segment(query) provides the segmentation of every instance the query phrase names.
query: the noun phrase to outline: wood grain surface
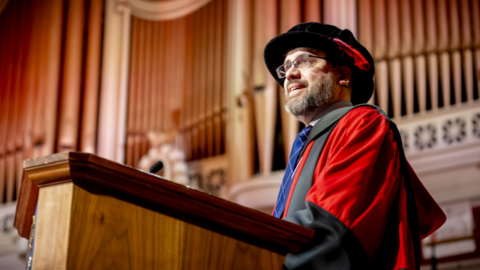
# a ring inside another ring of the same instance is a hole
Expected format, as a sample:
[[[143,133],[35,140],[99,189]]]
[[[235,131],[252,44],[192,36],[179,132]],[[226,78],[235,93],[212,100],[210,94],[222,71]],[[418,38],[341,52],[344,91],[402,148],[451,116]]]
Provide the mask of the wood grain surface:
[[[35,243],[35,248],[33,258],[34,270],[43,269],[66,269],[67,261],[67,252],[70,246],[76,246],[75,242],[69,244],[70,222],[71,210],[73,191],[74,187],[73,183],[65,183],[61,184],[43,187],[39,195],[38,204],[38,212],[36,220]]]
[[[66,154],[58,154],[24,162],[26,180],[41,188],[71,181],[76,185],[89,192],[99,196],[104,195],[114,198],[119,202],[127,203],[186,222],[192,226],[196,226],[264,249],[282,254],[289,252],[296,252],[313,237],[314,231],[282,220],[277,219],[265,214],[181,185],[163,179],[157,176],[89,154],[83,153],[70,152]],[[31,199],[36,196],[22,189],[15,223],[19,232],[23,236],[25,229],[32,223],[28,223],[28,216],[35,208]]]
[[[75,244],[69,245],[67,269],[279,269],[283,266],[284,256],[226,236],[138,206],[107,196],[92,194],[75,186],[73,197],[71,227],[68,241]]]

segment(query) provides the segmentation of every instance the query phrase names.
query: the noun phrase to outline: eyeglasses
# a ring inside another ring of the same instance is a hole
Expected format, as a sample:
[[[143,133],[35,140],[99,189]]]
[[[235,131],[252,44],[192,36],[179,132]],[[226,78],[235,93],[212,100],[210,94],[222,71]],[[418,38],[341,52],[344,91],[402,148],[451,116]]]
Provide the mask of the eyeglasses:
[[[329,58],[315,56],[313,55],[301,55],[301,56],[295,59],[294,61],[286,63],[280,66],[276,69],[277,75],[280,78],[285,78],[286,76],[287,71],[292,67],[292,65],[296,68],[306,67],[313,63],[311,59],[309,58],[316,58],[323,59],[327,60]]]

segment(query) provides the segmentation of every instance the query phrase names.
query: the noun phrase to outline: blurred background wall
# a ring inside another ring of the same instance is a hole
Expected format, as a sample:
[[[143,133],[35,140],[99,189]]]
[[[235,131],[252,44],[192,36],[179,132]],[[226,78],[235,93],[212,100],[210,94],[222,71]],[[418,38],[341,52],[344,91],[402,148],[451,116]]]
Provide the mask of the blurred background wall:
[[[480,0],[262,0],[103,0],[0,0],[0,214],[2,228],[0,232],[0,268],[21,269],[27,244],[17,237],[13,227],[13,216],[24,160],[64,151],[90,152],[121,163],[146,170],[159,159],[166,165],[161,174],[172,180],[268,213],[273,208],[291,146],[301,125],[283,110],[284,94],[263,64],[263,48],[271,38],[301,22],[317,21],[350,29],[376,60],[375,91],[370,103],[378,105],[394,119],[402,133],[407,157],[426,187],[445,210],[449,218],[447,224],[433,237],[424,242],[425,269],[429,269],[428,260],[432,255],[431,243],[435,243],[435,253],[440,262],[439,269],[480,269],[480,229],[475,227],[480,221]]]

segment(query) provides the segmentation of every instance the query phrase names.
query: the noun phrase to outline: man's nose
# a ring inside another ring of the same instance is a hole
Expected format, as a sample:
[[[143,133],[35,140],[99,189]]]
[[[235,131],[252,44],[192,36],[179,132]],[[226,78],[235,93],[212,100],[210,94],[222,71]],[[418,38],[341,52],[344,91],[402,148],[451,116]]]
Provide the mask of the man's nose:
[[[299,71],[293,64],[288,70],[286,74],[286,80],[296,79],[300,79],[300,75],[301,76]]]

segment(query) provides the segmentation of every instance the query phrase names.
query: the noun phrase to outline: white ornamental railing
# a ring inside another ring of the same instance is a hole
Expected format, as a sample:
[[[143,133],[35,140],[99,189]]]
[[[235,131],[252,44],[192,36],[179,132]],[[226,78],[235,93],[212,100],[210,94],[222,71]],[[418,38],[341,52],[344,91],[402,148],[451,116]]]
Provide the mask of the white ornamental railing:
[[[397,125],[401,133],[405,151],[407,156],[414,156],[421,153],[427,153],[444,149],[449,149],[459,146],[464,146],[480,142],[480,101],[475,103],[445,110],[425,115],[404,120],[397,121]]]

